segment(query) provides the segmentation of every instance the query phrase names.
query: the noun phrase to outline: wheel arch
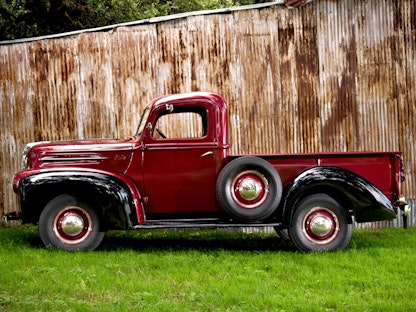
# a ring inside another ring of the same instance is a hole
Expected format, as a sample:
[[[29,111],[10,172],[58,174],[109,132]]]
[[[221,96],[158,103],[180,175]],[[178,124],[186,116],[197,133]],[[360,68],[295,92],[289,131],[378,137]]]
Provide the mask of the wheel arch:
[[[23,222],[36,224],[43,209],[48,202],[57,196],[64,194],[80,197],[93,206],[102,221],[102,225],[106,230],[111,229],[126,229],[141,222],[144,218],[144,214],[143,209],[140,203],[140,195],[133,185],[129,185],[124,181],[113,175],[102,172],[80,171],[53,171],[39,173],[25,177],[19,183],[20,198]]]
[[[395,210],[389,199],[378,189],[371,183],[353,172],[337,167],[321,166],[323,167],[314,167],[307,170],[298,175],[290,185],[285,190],[282,201],[282,210],[283,220],[286,225],[290,225],[293,214],[296,206],[300,201],[306,197],[316,193],[324,193],[332,197],[342,205],[349,220],[351,223],[353,215],[356,222],[368,222],[394,219],[396,216]]]

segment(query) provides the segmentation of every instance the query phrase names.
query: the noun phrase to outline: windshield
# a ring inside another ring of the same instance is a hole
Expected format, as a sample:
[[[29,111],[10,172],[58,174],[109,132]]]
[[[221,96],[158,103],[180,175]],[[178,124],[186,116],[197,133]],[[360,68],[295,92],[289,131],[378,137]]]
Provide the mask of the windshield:
[[[144,110],[140,120],[139,125],[136,132],[135,136],[140,136],[143,131],[145,127],[146,122],[150,111],[150,106],[147,106]]]

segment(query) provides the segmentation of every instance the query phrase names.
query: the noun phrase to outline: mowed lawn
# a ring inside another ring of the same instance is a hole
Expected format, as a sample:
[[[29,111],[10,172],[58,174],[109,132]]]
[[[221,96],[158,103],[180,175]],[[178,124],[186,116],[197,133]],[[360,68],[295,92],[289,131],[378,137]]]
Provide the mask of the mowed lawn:
[[[274,234],[248,234],[215,230],[204,230],[109,232],[98,250],[91,252],[68,252],[44,249],[34,226],[15,228],[0,228],[0,311],[270,311],[416,311],[416,228],[400,229],[354,230],[352,241],[345,251],[306,254],[297,252],[291,244],[284,241]]]

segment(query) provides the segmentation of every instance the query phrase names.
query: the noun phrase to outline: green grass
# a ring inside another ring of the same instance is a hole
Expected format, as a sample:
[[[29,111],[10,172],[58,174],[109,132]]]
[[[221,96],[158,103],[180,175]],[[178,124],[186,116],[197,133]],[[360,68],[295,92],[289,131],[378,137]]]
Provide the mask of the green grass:
[[[298,252],[288,243],[271,234],[248,234],[210,230],[115,232],[108,233],[100,248],[93,252],[79,252],[73,253],[43,248],[35,227],[0,228],[0,311],[339,311],[416,311],[415,287],[416,283],[416,228],[400,229],[355,230],[350,244],[345,251],[303,254]]]

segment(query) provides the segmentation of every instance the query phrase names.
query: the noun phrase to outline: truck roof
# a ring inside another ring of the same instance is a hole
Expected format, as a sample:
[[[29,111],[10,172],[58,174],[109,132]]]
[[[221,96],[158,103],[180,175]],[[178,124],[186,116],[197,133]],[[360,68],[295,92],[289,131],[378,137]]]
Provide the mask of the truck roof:
[[[202,100],[211,102],[221,110],[226,109],[226,104],[222,97],[215,93],[209,92],[188,92],[190,93],[175,94],[163,96],[156,99],[151,104],[156,108],[167,104],[171,102],[176,102],[180,101],[187,102],[191,103],[195,101]]]

